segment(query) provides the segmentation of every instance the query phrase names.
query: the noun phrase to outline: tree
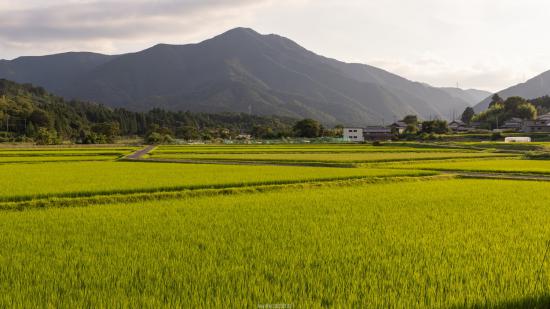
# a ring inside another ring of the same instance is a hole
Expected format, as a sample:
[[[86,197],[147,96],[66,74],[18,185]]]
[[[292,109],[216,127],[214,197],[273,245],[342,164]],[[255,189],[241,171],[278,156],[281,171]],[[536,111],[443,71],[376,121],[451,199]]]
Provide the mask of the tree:
[[[299,121],[294,125],[293,130],[296,136],[299,137],[314,138],[319,136],[321,132],[321,126],[319,122],[315,120],[311,119],[304,119],[300,121]]]
[[[414,124],[408,124],[405,130],[404,129],[404,134],[413,135],[417,134],[418,132],[418,126]]]
[[[475,112],[473,108],[471,107],[467,107],[462,114],[461,119],[461,121],[467,124],[470,124],[475,114]]]
[[[51,130],[51,131],[46,128],[40,128],[36,134],[35,140],[36,144],[41,145],[50,145],[57,144],[60,142],[56,132],[55,130]]]
[[[496,93],[492,96],[491,101],[489,105],[489,108],[495,105],[503,103],[503,99],[500,97],[498,93]]]
[[[537,116],[537,111],[535,107],[531,104],[522,104],[517,107],[516,111],[516,115],[518,118],[530,120],[535,119]]]
[[[176,136],[183,139],[188,140],[192,140],[197,139],[200,137],[199,133],[195,127],[193,126],[184,126],[176,129]]]
[[[422,132],[425,133],[430,133],[443,134],[448,133],[449,130],[447,121],[443,120],[433,120],[431,121],[424,121],[422,124]]]
[[[102,123],[96,124],[92,126],[92,131],[98,136],[96,137],[103,136],[102,138],[94,138],[99,142],[95,142],[92,144],[99,144],[101,139],[105,141],[105,143],[113,143],[120,132],[120,126],[118,122],[104,122],[106,123]]]
[[[408,115],[404,117],[402,121],[408,125],[412,125],[417,126],[418,122],[418,117],[415,115]]]
[[[30,114],[29,119],[35,126],[36,127],[48,127],[51,125],[51,121],[50,117],[46,111],[40,109],[36,109]]]
[[[160,133],[156,132],[153,132],[146,136],[145,141],[148,144],[170,144],[174,143],[174,139],[169,135],[165,134],[164,135]]]
[[[26,136],[31,138],[35,136],[36,135],[36,131],[35,127],[32,122],[29,122],[26,126],[26,130],[25,134]]]
[[[275,136],[271,127],[267,126],[255,125],[252,130],[251,135],[256,138],[263,139],[273,138]]]

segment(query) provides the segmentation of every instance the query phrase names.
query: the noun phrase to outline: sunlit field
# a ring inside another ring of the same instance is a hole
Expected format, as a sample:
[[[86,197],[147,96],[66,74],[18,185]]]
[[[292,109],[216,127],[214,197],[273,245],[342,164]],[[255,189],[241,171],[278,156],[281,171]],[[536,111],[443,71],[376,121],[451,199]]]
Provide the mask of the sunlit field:
[[[294,307],[441,308],[483,307],[545,307],[550,304],[550,261],[543,259],[550,233],[548,223],[550,183],[544,175],[550,173],[550,161],[526,159],[524,145],[502,149],[469,145],[410,145],[316,145],[160,146],[135,161],[129,154],[141,148],[129,147],[86,149],[0,149],[0,173],[4,180],[0,193],[0,307],[257,307],[263,304],[286,304]],[[539,175],[541,181],[462,179],[460,174],[473,172]],[[309,166],[311,162],[336,164]],[[150,160],[160,157],[168,163]],[[29,161],[10,161],[19,158]]]
[[[289,183],[311,181],[350,179],[368,177],[429,175],[433,173],[422,171],[412,171],[392,169],[327,168],[292,166],[251,166],[195,164],[159,163],[129,162],[80,162],[72,163],[12,164],[0,165],[0,174],[10,181],[0,188],[0,201],[18,199],[35,196],[55,196],[60,194],[77,196],[85,194],[102,194],[147,191],[219,187],[230,187],[250,185]]]
[[[171,159],[194,160],[244,161],[257,161],[280,162],[320,162],[343,163],[358,163],[369,162],[392,161],[427,160],[446,158],[476,158],[506,156],[510,156],[510,154],[501,154],[478,152],[368,152],[364,153],[268,153],[250,154],[246,153],[234,154],[170,154],[162,153],[158,154],[152,153],[151,158]]]
[[[507,159],[500,159],[498,160],[482,160],[472,161],[472,160],[448,162],[413,162],[409,164],[405,164],[393,165],[409,169],[437,170],[446,171],[460,171],[483,172],[519,173],[542,174],[550,174],[550,161],[546,160],[523,160],[517,159],[513,160]]]
[[[428,182],[375,184],[349,187],[196,198],[146,203],[124,204],[66,209],[1,213],[0,292],[0,305],[31,307],[42,305],[77,307],[93,304],[99,306],[253,307],[265,303],[285,303],[300,307],[444,307],[483,306],[533,302],[548,291],[550,277],[545,262],[542,274],[538,275],[550,229],[546,223],[550,185],[545,183],[475,180],[449,180]]]

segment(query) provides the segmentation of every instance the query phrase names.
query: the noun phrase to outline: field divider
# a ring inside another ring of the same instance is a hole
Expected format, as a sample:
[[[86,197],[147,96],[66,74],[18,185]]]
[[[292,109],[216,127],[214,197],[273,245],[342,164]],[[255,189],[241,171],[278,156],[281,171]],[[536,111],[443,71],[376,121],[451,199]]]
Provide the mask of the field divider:
[[[136,159],[124,158],[118,161],[129,161],[167,163],[201,164],[216,164],[239,165],[261,165],[284,166],[301,166],[324,167],[336,167],[355,168],[365,164],[388,163],[397,163],[421,161],[446,160],[443,158],[417,158],[395,159],[360,160],[354,161],[343,161],[339,162],[321,161],[280,160],[258,159],[250,160],[230,159],[224,158],[202,159],[198,158],[194,159],[186,159],[154,157]],[[452,160],[469,159],[484,159],[488,158],[493,159],[499,159],[514,158],[518,155],[499,155],[494,157],[482,156],[466,156],[448,157]]]
[[[494,173],[486,172],[474,172],[452,171],[445,171],[441,170],[441,172],[447,175],[454,175],[458,178],[481,179],[509,180],[532,181],[550,181],[550,175],[538,174],[530,174],[520,173],[504,172],[502,173],[498,172]]]
[[[60,193],[43,194],[0,197],[0,203],[13,202],[22,202],[34,200],[57,198],[78,198],[113,195],[127,195],[143,193],[147,193],[170,192],[186,190],[216,189],[233,188],[250,187],[272,185],[286,185],[313,182],[326,182],[370,178],[374,176],[356,175],[358,176],[325,177],[291,180],[271,180],[251,182],[235,183],[204,184],[177,186],[171,186],[147,188],[142,188],[115,190],[81,191]],[[425,173],[410,175],[405,174],[400,176],[430,176],[438,173],[436,172],[425,171]],[[377,176],[380,177],[394,177],[392,176]]]
[[[77,196],[52,196],[43,198],[18,201],[10,201],[0,202],[0,211],[20,211],[36,209],[75,207],[121,203],[130,203],[161,200],[188,198],[207,196],[243,194],[258,193],[294,189],[303,189],[327,187],[342,187],[355,185],[402,182],[446,180],[455,179],[456,175],[444,174],[429,174],[431,175],[408,176],[380,176],[376,177],[362,176],[319,180],[296,181],[293,182],[285,181],[270,182],[232,186],[212,186],[194,189],[190,188],[174,188],[171,190],[156,190],[136,191],[132,193],[119,193],[99,195]]]
[[[268,161],[256,160],[252,161],[236,160],[231,160],[191,159],[183,159],[161,158],[151,157],[153,158],[143,158],[137,159],[123,158],[118,161],[122,162],[126,161],[152,163],[171,163],[194,164],[238,165],[267,166],[294,166],[317,167],[329,167],[350,168],[354,168],[358,167],[358,163],[352,162],[345,162],[341,163],[335,162],[321,162],[293,161]]]

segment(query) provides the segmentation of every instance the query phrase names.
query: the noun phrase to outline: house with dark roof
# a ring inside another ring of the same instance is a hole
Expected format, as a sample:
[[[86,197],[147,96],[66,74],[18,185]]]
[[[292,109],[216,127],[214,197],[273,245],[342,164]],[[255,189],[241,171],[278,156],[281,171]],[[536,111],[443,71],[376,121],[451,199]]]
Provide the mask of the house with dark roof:
[[[528,133],[546,133],[550,132],[550,113],[543,115],[534,120],[527,120],[523,122],[523,124],[522,131]]]
[[[363,131],[365,140],[390,140],[393,136],[391,127],[377,126],[369,126],[363,129]]]
[[[514,117],[504,122],[504,123],[500,128],[504,130],[511,131],[519,131],[523,128],[523,124],[524,120],[523,119]]]
[[[469,131],[473,128],[470,127],[462,121],[460,120],[454,120],[448,124],[449,129],[453,131],[454,132],[464,132]]]
[[[391,131],[392,133],[397,134],[403,134],[407,128],[408,124],[402,121],[398,121],[390,125]]]

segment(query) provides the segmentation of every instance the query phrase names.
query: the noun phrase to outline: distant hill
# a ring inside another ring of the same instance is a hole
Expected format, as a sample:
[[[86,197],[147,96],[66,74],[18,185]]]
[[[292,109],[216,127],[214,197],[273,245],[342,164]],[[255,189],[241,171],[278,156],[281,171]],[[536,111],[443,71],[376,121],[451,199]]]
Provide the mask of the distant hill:
[[[493,94],[489,92],[481,90],[471,89],[464,90],[459,88],[446,87],[444,88],[440,88],[452,96],[460,99],[467,102],[472,106],[476,105],[482,100]]]
[[[525,82],[508,88],[498,92],[499,95],[504,99],[514,96],[518,96],[522,97],[526,99],[533,99],[545,96],[550,95],[550,71],[547,71]],[[487,109],[491,100],[490,95],[474,107],[475,112],[479,112]]]
[[[273,116],[262,116],[234,113],[221,113],[217,114],[182,112],[174,112],[158,109],[154,109],[147,112],[134,112],[123,109],[111,109],[100,104],[77,101],[67,101],[60,97],[50,94],[41,87],[35,87],[30,84],[20,84],[0,78],[0,142],[21,140],[22,137],[34,138],[40,128],[56,132],[59,138],[79,142],[86,142],[86,138],[100,134],[105,134],[105,128],[117,128],[110,133],[125,136],[131,136],[135,135],[144,136],[153,129],[158,128],[169,132],[171,136],[188,139],[224,138],[230,136],[237,136],[240,132],[254,133],[258,136],[269,138],[283,134],[288,137],[292,132],[292,128],[298,119]],[[88,139],[88,143],[93,142]]]
[[[175,111],[180,110],[215,113],[220,112],[235,112],[303,118],[307,117],[317,119],[328,125],[338,124],[357,125],[388,123],[407,114],[416,114],[423,118],[441,117],[446,119],[452,111],[460,112],[471,103],[472,92],[459,90],[452,92],[409,80],[383,70],[367,65],[346,63],[323,57],[305,49],[289,39],[276,35],[262,35],[250,29],[237,28],[198,44],[180,45],[160,44],[140,52],[115,56],[87,53],[69,53],[40,57],[23,57],[10,61],[0,61],[0,76],[20,82],[29,82],[43,87],[63,97],[100,102],[112,107],[121,107],[142,112],[157,107]]]

